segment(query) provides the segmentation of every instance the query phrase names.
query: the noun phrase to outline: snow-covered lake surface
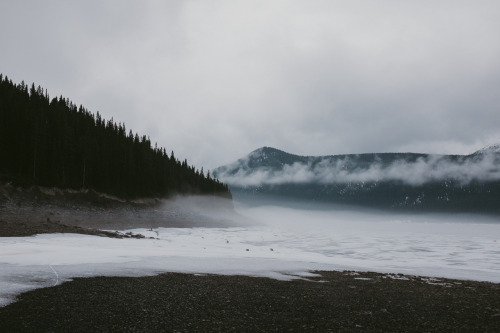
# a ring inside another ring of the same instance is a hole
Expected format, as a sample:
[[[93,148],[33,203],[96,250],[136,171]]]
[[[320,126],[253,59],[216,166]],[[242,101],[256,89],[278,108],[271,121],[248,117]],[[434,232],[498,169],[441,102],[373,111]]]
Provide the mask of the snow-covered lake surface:
[[[30,237],[0,237],[0,307],[12,302],[19,293],[36,288],[56,285],[75,277],[110,276],[141,276],[167,272],[238,274],[285,279],[295,278],[299,275],[306,276],[310,270],[359,270],[500,282],[500,223],[494,218],[470,215],[398,215],[344,210],[332,211],[309,211],[272,207],[238,208],[239,213],[256,221],[255,225],[224,228],[178,228],[136,229],[132,231],[155,239],[118,239],[72,234],[47,234]]]

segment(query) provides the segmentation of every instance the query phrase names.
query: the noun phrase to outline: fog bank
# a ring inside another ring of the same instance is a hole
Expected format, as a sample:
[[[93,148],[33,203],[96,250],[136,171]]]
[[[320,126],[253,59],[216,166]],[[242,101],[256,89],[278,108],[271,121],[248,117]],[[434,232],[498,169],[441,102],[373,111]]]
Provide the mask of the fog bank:
[[[312,160],[306,163],[285,164],[279,169],[267,167],[250,168],[247,161],[240,161],[241,166],[236,173],[232,173],[230,169],[220,171],[216,176],[222,181],[234,186],[255,186],[267,184],[276,185],[290,183],[320,183],[324,184],[396,181],[406,184],[416,186],[431,182],[447,180],[452,180],[464,185],[474,181],[500,181],[500,165],[497,154],[482,154],[470,159],[464,156],[453,158],[448,156],[432,155],[417,158],[415,162],[402,159],[396,160],[389,164],[383,163],[380,159],[368,165],[356,165],[348,155],[342,158],[326,158],[317,163]]]
[[[271,207],[253,208],[237,207],[237,213],[255,224],[216,228],[199,227],[179,228],[143,228],[131,230],[145,235],[145,239],[119,239],[71,234],[48,234],[31,237],[0,237],[0,306],[12,302],[19,293],[31,289],[56,285],[75,277],[110,276],[141,276],[169,272],[224,274],[236,274],[284,279],[291,279],[309,275],[312,270],[350,270],[369,271],[500,282],[500,225],[495,219],[477,215],[458,215],[446,214],[426,215],[378,214],[369,211],[359,212],[348,210],[316,211]]]

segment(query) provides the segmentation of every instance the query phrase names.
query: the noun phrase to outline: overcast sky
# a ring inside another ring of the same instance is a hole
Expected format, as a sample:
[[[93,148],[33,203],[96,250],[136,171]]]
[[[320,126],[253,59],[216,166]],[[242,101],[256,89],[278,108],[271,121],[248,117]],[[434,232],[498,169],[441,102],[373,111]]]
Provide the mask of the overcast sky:
[[[367,1],[316,1],[270,0],[258,1],[161,1],[59,0],[50,1],[0,0],[0,72],[17,82],[34,83],[48,89],[51,97],[62,95],[92,111],[126,124],[127,129],[150,136],[152,141],[200,168],[210,169],[233,161],[262,146],[270,146],[301,155],[318,155],[372,152],[394,152],[469,153],[486,145],[500,142],[500,0]]]

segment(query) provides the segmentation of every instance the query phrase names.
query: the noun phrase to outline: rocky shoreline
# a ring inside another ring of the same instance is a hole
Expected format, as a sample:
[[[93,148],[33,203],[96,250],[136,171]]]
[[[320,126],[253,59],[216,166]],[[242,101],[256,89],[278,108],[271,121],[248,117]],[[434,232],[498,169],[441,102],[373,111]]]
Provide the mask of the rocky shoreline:
[[[92,228],[87,228],[64,224],[57,221],[51,221],[49,217],[46,221],[33,220],[28,222],[18,221],[4,221],[0,220],[0,237],[21,237],[32,236],[37,234],[56,233],[76,233],[80,234],[116,238],[145,238],[145,236],[141,234],[135,234],[130,232],[110,231],[103,230]]]
[[[145,277],[109,277],[79,278],[53,287],[38,289],[21,294],[16,302],[0,308],[0,332],[285,332],[497,332],[500,325],[500,284],[365,272],[316,271],[317,276],[286,281],[244,276],[228,276],[169,273]],[[223,208],[223,215],[203,214],[204,210],[211,210],[214,202],[202,200],[184,205],[176,201],[144,206],[117,202],[112,198],[96,202],[68,200],[64,195],[38,188],[22,191],[5,186],[0,188],[0,237],[21,237],[44,233],[76,233],[109,237],[144,237],[122,231],[137,228],[217,226],[233,225],[234,210]],[[200,206],[200,211],[185,210],[185,206]]]
[[[128,237],[120,231],[132,229],[143,228],[174,227],[222,227],[233,226],[236,221],[241,221],[242,217],[236,214],[230,200],[207,196],[175,197],[168,200],[153,198],[126,200],[90,190],[79,190],[48,188],[37,186],[26,188],[16,187],[9,183],[0,183],[0,237],[19,236],[29,236],[42,233],[76,233],[114,237]]]
[[[368,272],[317,272],[317,277],[287,281],[241,276],[196,275],[171,273],[139,278],[113,277],[79,278],[55,287],[34,290],[20,295],[18,301],[0,309],[0,324],[3,332],[497,332],[500,325],[500,284],[428,278]]]

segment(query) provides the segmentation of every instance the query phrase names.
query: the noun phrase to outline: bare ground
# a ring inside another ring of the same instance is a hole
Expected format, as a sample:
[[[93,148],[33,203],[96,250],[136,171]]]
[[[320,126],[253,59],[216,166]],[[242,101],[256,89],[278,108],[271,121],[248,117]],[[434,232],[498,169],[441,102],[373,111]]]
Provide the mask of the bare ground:
[[[27,189],[0,183],[0,237],[19,236],[28,236],[41,233],[79,233],[112,237],[118,237],[122,230],[141,228],[176,227],[224,227],[237,225],[243,223],[243,217],[237,215],[234,211],[230,200],[213,197],[175,197],[169,200],[154,198],[131,200],[126,200],[89,190],[64,190],[34,186]]]
[[[239,276],[194,275],[172,273],[149,277],[134,278],[116,277],[81,278],[57,286],[28,292],[20,296],[19,301],[0,309],[0,326],[2,332],[498,332],[500,325],[500,285],[490,283],[409,277],[376,273],[334,272],[317,272],[321,275],[310,280],[279,281],[271,279]]]
[[[58,286],[34,290],[20,295],[17,301],[0,309],[0,332],[432,332],[500,332],[500,284],[471,281],[464,281],[364,272],[332,272],[318,272],[319,276],[308,280],[280,281],[270,279],[240,276],[194,275],[172,273],[140,278],[111,277],[79,278]],[[46,190],[40,195],[40,189],[17,193],[15,188],[0,187],[0,237],[13,236],[27,236],[40,233],[68,232],[113,237],[123,237],[124,233],[112,231],[142,227],[223,226],[233,223],[226,213],[215,218],[202,213],[204,209],[213,209],[211,202],[194,202],[201,210],[186,210],[183,205],[176,201],[139,203],[108,201],[91,192],[91,200],[75,201]]]

